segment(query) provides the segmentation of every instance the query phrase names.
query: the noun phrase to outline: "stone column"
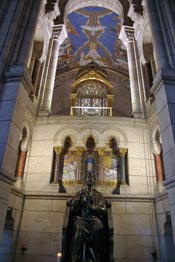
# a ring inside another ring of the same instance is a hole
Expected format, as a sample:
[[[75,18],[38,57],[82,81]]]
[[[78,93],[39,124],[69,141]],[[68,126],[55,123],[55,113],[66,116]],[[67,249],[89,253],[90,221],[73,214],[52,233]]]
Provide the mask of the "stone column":
[[[54,172],[53,183],[58,183],[59,171],[60,160],[60,156],[62,152],[62,147],[57,147],[53,150],[55,150],[56,156],[55,161]]]
[[[63,42],[67,35],[66,30],[64,25],[57,25],[53,27],[53,35],[52,35],[50,48],[51,48],[49,55],[48,73],[47,76],[43,100],[41,110],[42,111],[46,112],[46,114],[49,114],[51,112],[51,108],[52,98],[54,86],[56,72],[57,64],[58,57],[60,44]]]
[[[138,54],[136,42],[134,34],[134,29],[131,27],[127,26],[123,26],[119,37],[126,46],[127,50],[128,62],[129,71],[130,83],[131,94],[132,106],[133,116],[137,118],[144,118],[143,107],[142,98],[142,94],[141,75],[140,63],[138,58]]]
[[[169,199],[169,205],[173,229],[174,244],[175,242],[175,197],[174,199],[175,191],[175,116],[174,112],[175,104],[175,67],[172,65],[171,60],[172,59],[171,52],[172,52],[171,47],[175,38],[171,37],[165,28],[170,28],[170,24],[168,22],[168,17],[169,16],[165,17],[164,8],[162,8],[162,2],[164,7],[168,7],[171,1],[159,1],[145,0],[147,10],[151,27],[154,47],[156,55],[158,67],[158,71],[154,79],[153,84],[152,90],[155,96],[159,121],[161,137],[163,152],[163,157],[165,180],[163,183],[167,190]],[[170,48],[166,48],[168,44]]]
[[[99,155],[99,173],[98,182],[101,182],[103,179],[103,156],[105,149],[106,148],[97,148],[97,151]]]
[[[19,157],[18,162],[16,175],[17,179],[23,179],[23,177],[25,165],[26,158],[27,152],[20,150],[19,155]]]
[[[76,147],[77,161],[77,180],[83,182],[80,180],[82,180],[81,176],[82,166],[82,157],[84,150],[84,148],[82,147]]]
[[[25,166],[27,154],[27,151],[23,151],[21,148],[19,154],[18,159],[16,173],[16,178],[15,187],[19,189],[24,190],[24,183],[23,178]]]
[[[168,57],[167,56],[166,49],[162,34],[160,22],[158,14],[158,10],[157,8],[156,1],[149,0],[145,0],[146,7],[150,23],[150,25],[152,33],[153,43],[156,55],[156,59],[158,64],[158,68],[165,68],[169,67]]]
[[[26,22],[26,28],[24,29],[28,30],[25,32],[24,39],[22,40],[22,44],[20,49],[19,50],[19,55],[17,59],[17,65],[23,65],[24,62],[27,67],[28,64],[30,55],[32,44],[34,37],[38,20],[39,14],[42,7],[42,1],[40,0],[38,1],[31,1],[30,6],[29,4],[28,8],[30,8],[32,12],[28,15],[28,12],[26,12],[27,14],[25,15],[29,17],[28,18]],[[26,7],[26,11],[28,11],[27,9],[27,4]]]
[[[163,181],[163,177],[164,179],[163,174],[163,170],[162,159],[161,154],[156,154],[158,155],[154,155],[155,159],[156,168],[157,174],[157,179],[158,183]]]
[[[120,165],[120,175],[119,173],[120,177],[120,181],[118,182],[122,183],[126,183],[129,181],[127,181],[126,166],[126,157],[127,149],[121,148],[119,149]]]

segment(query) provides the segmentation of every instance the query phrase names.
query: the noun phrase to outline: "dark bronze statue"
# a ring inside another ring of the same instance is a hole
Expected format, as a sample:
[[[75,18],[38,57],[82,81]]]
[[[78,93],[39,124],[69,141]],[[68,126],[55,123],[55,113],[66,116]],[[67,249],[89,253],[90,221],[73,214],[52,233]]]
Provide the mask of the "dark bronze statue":
[[[110,206],[105,199],[101,193],[94,188],[95,182],[95,178],[92,173],[85,174],[85,179],[84,184],[82,188],[68,204],[69,208],[69,214],[67,220],[69,221],[64,220],[66,225],[63,229],[63,262],[112,262],[111,255],[112,245],[111,236],[114,230],[109,227],[108,214],[108,210]]]
[[[94,177],[90,172],[85,178],[85,184],[81,191],[77,193],[71,204],[70,209],[71,207],[71,213],[74,213],[73,226],[72,244],[71,255],[72,262],[77,262],[79,261],[84,262],[89,261],[98,262],[103,261],[105,249],[105,241],[104,230],[102,221],[102,217],[106,211],[106,203],[103,195],[94,188]]]

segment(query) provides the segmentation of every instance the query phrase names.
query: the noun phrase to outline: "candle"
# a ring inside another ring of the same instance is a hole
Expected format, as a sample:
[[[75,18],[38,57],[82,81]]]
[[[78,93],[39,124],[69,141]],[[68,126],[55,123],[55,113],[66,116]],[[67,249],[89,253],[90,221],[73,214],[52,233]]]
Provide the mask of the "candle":
[[[57,262],[61,262],[61,259],[62,255],[63,254],[59,253],[57,255]]]

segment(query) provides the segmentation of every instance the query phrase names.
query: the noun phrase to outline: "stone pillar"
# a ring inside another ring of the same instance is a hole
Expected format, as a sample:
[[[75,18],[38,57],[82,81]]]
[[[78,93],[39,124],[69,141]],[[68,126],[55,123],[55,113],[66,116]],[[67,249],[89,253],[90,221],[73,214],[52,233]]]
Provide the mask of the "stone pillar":
[[[134,29],[131,27],[127,26],[123,26],[119,37],[126,46],[127,50],[128,62],[129,71],[130,83],[131,94],[132,106],[133,116],[137,118],[144,118],[142,96],[143,89],[141,83],[141,72],[140,63],[139,61],[137,47],[134,34]]]
[[[168,17],[169,16],[165,17],[164,8],[162,8],[162,2],[165,7],[169,6],[171,1],[159,1],[145,0],[147,10],[152,31],[153,43],[156,55],[158,67],[158,71],[154,79],[153,84],[152,90],[155,96],[158,114],[160,129],[163,152],[163,157],[165,180],[163,184],[166,188],[168,193],[170,210],[173,229],[174,244],[175,242],[175,197],[174,199],[175,191],[175,116],[174,112],[175,104],[175,69],[171,62],[170,56],[167,55],[172,53],[171,46],[175,40],[175,37],[170,38],[169,32],[167,32],[166,28],[170,28],[170,24],[168,22]],[[167,45],[169,45],[169,49],[167,49]]]
[[[162,159],[161,154],[156,154],[158,155],[154,155],[155,159],[156,168],[157,174],[157,179],[158,183],[163,181],[164,177],[163,174],[163,170]]]
[[[156,58],[158,65],[159,68],[166,68],[169,66],[168,59],[166,51],[165,43],[164,42],[162,33],[161,28],[160,21],[158,16],[158,12],[156,4],[156,1],[148,0],[145,1],[150,24],[150,25],[152,33],[153,43],[156,55]]]
[[[53,34],[51,40],[49,58],[48,70],[45,88],[43,101],[42,104],[41,111],[47,112],[45,113],[48,114],[51,112],[51,108],[52,98],[54,86],[56,72],[57,64],[58,57],[60,44],[63,42],[67,35],[66,30],[64,25],[57,25],[53,27]]]
[[[120,165],[120,175],[119,173],[120,177],[120,181],[118,182],[122,183],[126,183],[128,182],[126,170],[126,157],[127,149],[121,148],[119,149]],[[118,178],[117,179],[118,181]]]
[[[101,182],[103,179],[103,156],[105,149],[106,148],[97,148],[97,151],[99,155],[99,173],[98,182]]]
[[[17,179],[23,179],[24,169],[25,165],[26,157],[27,152],[20,150],[19,155],[19,157],[18,162],[16,175]]]
[[[55,161],[54,172],[53,183],[58,183],[59,171],[60,160],[60,156],[62,152],[62,147],[56,147],[55,150],[56,156]]]
[[[80,181],[82,180],[81,176],[82,166],[82,157],[84,150],[84,148],[82,147],[76,147],[77,159],[77,168],[78,166],[77,170],[78,168],[77,173],[77,180]]]
[[[31,49],[35,33],[39,15],[40,11],[42,7],[42,1],[40,0],[38,1],[31,1],[30,6],[28,7],[30,7],[32,11],[28,17],[28,21],[26,21],[26,31],[24,37],[23,41],[22,39],[22,44],[20,49],[19,51],[19,55],[17,59],[17,65],[22,65],[25,63],[26,67],[27,66],[29,61]],[[27,9],[27,4],[26,6],[26,11]]]
[[[18,159],[16,173],[16,178],[15,187],[21,190],[24,190],[24,183],[23,178],[25,166],[26,161],[27,151],[23,151],[21,148],[19,154]]]

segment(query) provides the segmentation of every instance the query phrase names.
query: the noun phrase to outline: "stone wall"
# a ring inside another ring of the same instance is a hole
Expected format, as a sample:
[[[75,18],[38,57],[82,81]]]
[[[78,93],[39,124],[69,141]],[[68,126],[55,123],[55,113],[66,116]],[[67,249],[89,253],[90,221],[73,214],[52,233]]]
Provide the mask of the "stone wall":
[[[50,183],[51,170],[52,166],[53,147],[58,146],[62,147],[64,145],[64,141],[67,136],[70,136],[73,142],[74,147],[85,147],[86,141],[90,134],[94,137],[97,149],[106,147],[109,140],[112,136],[115,137],[120,147],[128,149],[128,162],[129,184],[121,187],[121,193],[126,194],[131,194],[135,195],[139,194],[144,195],[148,195],[153,193],[156,185],[155,172],[153,157],[150,149],[147,125],[144,120],[141,120],[122,118],[87,117],[53,116],[51,117],[40,117],[37,121],[33,133],[31,149],[28,153],[28,157],[25,170],[24,182],[27,191],[43,192],[53,190],[53,186]],[[58,187],[55,185],[55,191],[58,192]],[[106,191],[102,189],[103,193],[107,193]]]
[[[22,257],[21,247],[25,247],[26,249],[23,255],[24,262],[33,261],[52,262],[56,261],[56,254],[61,251],[62,228],[64,221],[66,206],[66,200],[71,196],[57,193],[31,193],[25,195],[25,201],[20,230],[18,238],[18,245],[16,251],[16,262]],[[134,197],[125,197],[120,195],[106,198],[113,204],[111,209],[114,232],[114,255],[115,261],[151,261],[154,247],[157,249],[157,235],[155,223],[154,204],[153,199],[140,196]]]
[[[17,245],[16,261],[19,261],[21,254],[21,248],[25,246],[26,250],[24,253],[25,262],[32,261],[45,261],[49,262],[56,261],[56,255],[61,249],[62,229],[66,207],[66,202],[67,198],[72,197],[80,186],[66,188],[68,193],[63,194],[58,192],[58,184],[50,184],[53,148],[55,146],[63,146],[66,136],[71,136],[74,146],[85,147],[86,141],[90,134],[94,137],[96,143],[96,147],[105,147],[110,137],[115,137],[119,143],[119,147],[128,149],[128,161],[129,185],[122,185],[120,195],[112,195],[110,190],[106,187],[98,186],[98,188],[112,204],[112,216],[114,231],[114,255],[115,261],[150,261],[152,258],[152,253],[157,246],[157,235],[155,223],[155,218],[154,201],[153,197],[156,186],[155,171],[153,157],[150,149],[147,124],[144,120],[129,119],[123,118],[99,118],[84,117],[56,116],[51,117],[39,117],[34,128],[31,147],[27,158],[24,177],[25,195],[25,200],[20,230]],[[98,125],[95,124],[98,120]]]

